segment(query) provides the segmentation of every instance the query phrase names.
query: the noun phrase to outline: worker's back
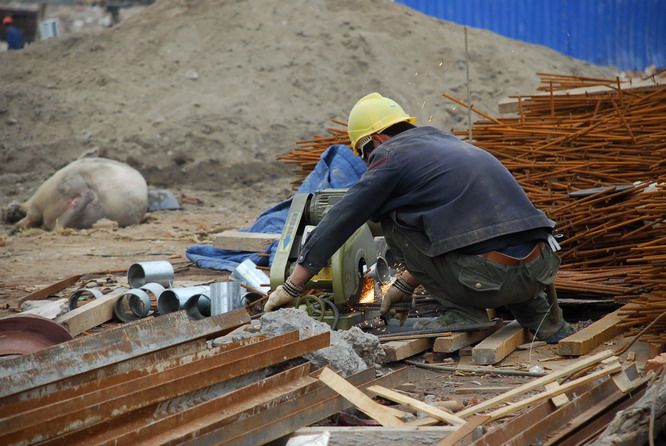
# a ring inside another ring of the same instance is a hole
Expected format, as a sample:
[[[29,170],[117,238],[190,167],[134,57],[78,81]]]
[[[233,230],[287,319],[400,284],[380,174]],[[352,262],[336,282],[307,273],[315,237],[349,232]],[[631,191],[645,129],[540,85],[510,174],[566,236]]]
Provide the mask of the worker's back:
[[[7,42],[9,50],[18,50],[23,48],[25,41],[23,36],[20,30],[16,27],[12,25],[7,27],[5,35],[5,38]]]

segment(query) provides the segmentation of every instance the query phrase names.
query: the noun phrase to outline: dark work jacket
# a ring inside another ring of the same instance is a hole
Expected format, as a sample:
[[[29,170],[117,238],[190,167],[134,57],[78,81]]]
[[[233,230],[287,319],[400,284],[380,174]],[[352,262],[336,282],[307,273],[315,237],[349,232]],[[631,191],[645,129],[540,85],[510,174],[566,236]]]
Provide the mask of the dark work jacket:
[[[297,261],[311,273],[317,273],[359,226],[369,220],[380,221],[389,217],[397,229],[407,237],[420,252],[432,257],[497,237],[537,228],[551,229],[555,225],[543,212],[535,208],[510,172],[493,156],[484,150],[464,142],[448,132],[432,127],[419,127],[403,132],[384,143],[372,152],[367,170],[361,178],[327,214],[311,234]]]
[[[14,26],[9,26],[6,31],[5,38],[7,42],[9,50],[16,50],[24,48],[24,38],[22,34],[18,28]]]

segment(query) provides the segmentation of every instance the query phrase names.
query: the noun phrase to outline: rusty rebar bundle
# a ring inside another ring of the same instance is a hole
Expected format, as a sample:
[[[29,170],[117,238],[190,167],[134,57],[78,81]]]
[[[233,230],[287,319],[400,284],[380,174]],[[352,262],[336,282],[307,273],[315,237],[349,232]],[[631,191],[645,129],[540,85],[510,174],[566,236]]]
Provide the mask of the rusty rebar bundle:
[[[556,230],[561,236],[563,266],[556,282],[559,291],[576,295],[613,297],[622,302],[629,302],[625,312],[629,317],[623,325],[630,326],[649,323],[666,310],[666,119],[666,86],[655,84],[633,89],[619,81],[548,74],[542,74],[542,94],[518,98],[518,117],[496,119],[478,112],[485,119],[474,124],[472,135],[476,145],[492,153],[511,171],[535,205],[546,212],[557,224]],[[666,342],[666,322],[658,321],[643,339],[652,342]],[[586,90],[578,94],[559,91],[582,87]],[[455,131],[456,135],[464,139],[468,131]],[[447,98],[467,107],[464,103],[445,94]]]
[[[339,144],[350,145],[351,143],[346,130],[331,127],[326,130],[333,134],[327,137],[320,136],[316,136],[311,139],[299,141],[296,142],[297,146],[286,155],[275,158],[289,164],[296,164],[297,168],[293,171],[299,177],[291,182],[293,190],[297,190],[300,185],[307,176],[313,170],[323,153],[332,145]],[[333,123],[347,127],[347,123],[337,120],[332,120]]]

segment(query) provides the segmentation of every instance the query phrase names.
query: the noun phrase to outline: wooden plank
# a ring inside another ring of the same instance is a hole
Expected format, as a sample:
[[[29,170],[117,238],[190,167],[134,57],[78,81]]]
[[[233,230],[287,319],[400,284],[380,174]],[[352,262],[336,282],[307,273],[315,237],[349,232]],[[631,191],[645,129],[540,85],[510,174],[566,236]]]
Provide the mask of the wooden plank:
[[[433,351],[435,352],[452,353],[483,340],[493,333],[496,330],[482,330],[484,331],[464,332],[455,332],[451,334],[451,336],[437,338],[433,346]]]
[[[76,275],[62,280],[45,288],[41,289],[21,298],[17,302],[17,309],[20,309],[22,303],[29,300],[41,300],[66,288],[73,285],[80,280],[84,280],[90,276],[111,274],[125,272],[125,269],[116,269],[114,270],[106,270]]]
[[[432,338],[423,338],[418,339],[399,341],[392,341],[382,344],[386,355],[385,361],[390,362],[400,361],[401,360],[423,352],[432,348],[435,340]]]
[[[481,403],[455,413],[458,417],[465,418],[471,415],[485,410],[496,405],[512,399],[517,396],[541,387],[549,383],[568,376],[576,372],[584,369],[614,355],[613,350],[605,350],[595,355],[581,359],[560,370],[529,382],[503,394],[497,396]]]
[[[218,234],[213,235],[213,243],[214,247],[219,249],[234,250],[250,252],[263,252],[275,241],[280,240],[281,234],[271,233],[266,233],[244,232],[236,230],[226,230]]]
[[[318,377],[324,383],[354,405],[365,414],[376,420],[386,427],[397,427],[404,426],[404,423],[390,412],[385,410],[385,407],[377,403],[343,378],[338,375],[329,368],[324,367]]]
[[[618,327],[619,323],[626,319],[629,315],[619,315],[624,306],[570,336],[558,342],[558,351],[561,356],[580,356],[589,352],[602,343],[622,333],[627,328]]]
[[[572,381],[567,382],[554,389],[546,391],[519,401],[509,406],[498,409],[488,414],[492,420],[496,420],[514,413],[531,405],[551,398],[573,389],[580,385],[595,381],[600,378],[621,371],[622,368],[619,362],[605,368]]]
[[[566,394],[558,394],[550,399],[557,408],[561,407],[566,404],[570,401]],[[556,382],[552,382],[545,385],[547,391],[558,389],[560,385]]]
[[[512,352],[520,345],[526,342],[527,336],[526,330],[515,320],[510,323],[485,339],[472,349],[472,359],[474,364],[483,365],[495,364]]]
[[[62,280],[45,288],[32,293],[19,299],[17,303],[17,308],[20,309],[22,303],[29,300],[39,300],[43,299],[64,289],[70,286],[75,284],[83,275],[75,275]]]
[[[488,432],[471,445],[475,446],[517,446],[537,444],[543,444],[546,440],[550,443],[555,433],[568,426],[573,419],[595,407],[607,409],[609,407],[606,403],[608,399],[619,394],[612,380],[607,379],[600,383],[590,383],[576,387],[575,392],[569,392],[568,396],[572,399],[570,403],[560,408],[555,408],[550,401],[544,401],[489,430]],[[633,365],[628,368],[632,377],[636,378],[637,372]]]
[[[116,302],[129,289],[123,288],[119,288],[74,310],[67,313],[54,320],[63,324],[69,331],[74,336],[114,318],[114,306]]]
[[[453,425],[461,425],[465,423],[464,420],[443,410],[408,396],[384,387],[375,385],[368,388],[369,391],[381,397],[417,410],[435,418]]]
[[[459,441],[468,436],[477,430],[477,429],[488,421],[490,417],[483,415],[478,415],[473,417],[463,425],[459,427],[457,431],[448,436],[442,441],[436,444],[438,446],[452,446],[457,445]]]
[[[432,417],[420,417],[407,421],[405,421],[405,425],[414,427],[421,426],[430,426],[435,425],[440,423],[440,420],[436,419]],[[453,428],[453,426],[450,427]]]

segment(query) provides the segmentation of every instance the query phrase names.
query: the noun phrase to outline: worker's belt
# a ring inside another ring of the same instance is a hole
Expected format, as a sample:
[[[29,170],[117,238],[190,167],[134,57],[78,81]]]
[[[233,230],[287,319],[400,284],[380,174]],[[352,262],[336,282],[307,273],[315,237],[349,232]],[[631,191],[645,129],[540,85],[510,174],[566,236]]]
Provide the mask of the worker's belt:
[[[541,253],[543,242],[539,242],[529,254],[522,258],[518,258],[512,257],[502,253],[496,251],[492,251],[484,254],[478,254],[478,255],[487,259],[494,262],[506,265],[513,266],[528,262],[538,257]]]

